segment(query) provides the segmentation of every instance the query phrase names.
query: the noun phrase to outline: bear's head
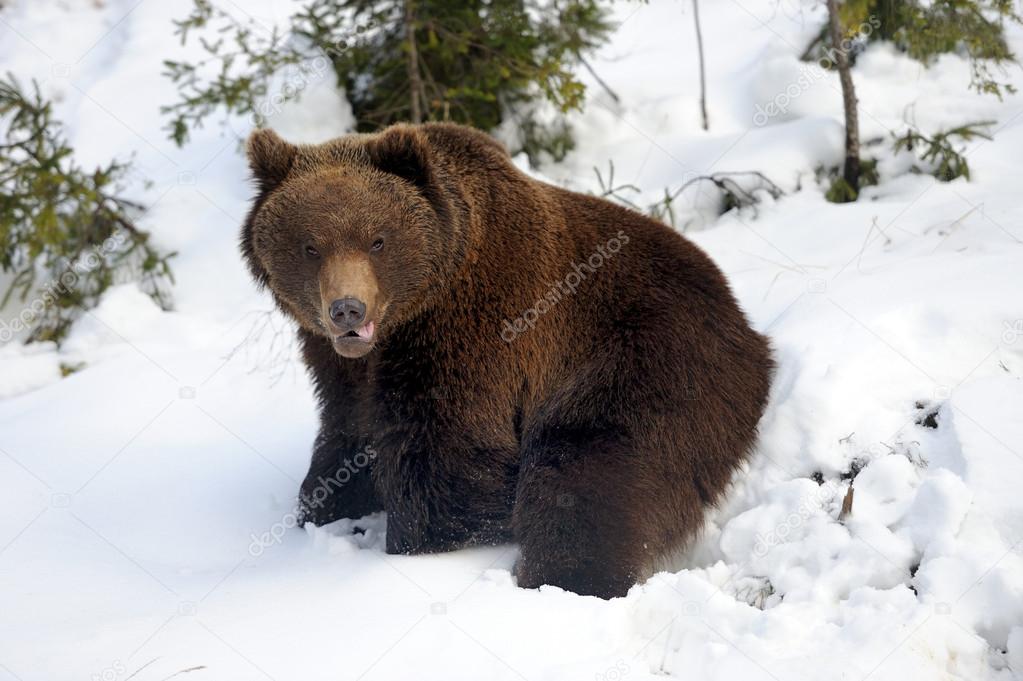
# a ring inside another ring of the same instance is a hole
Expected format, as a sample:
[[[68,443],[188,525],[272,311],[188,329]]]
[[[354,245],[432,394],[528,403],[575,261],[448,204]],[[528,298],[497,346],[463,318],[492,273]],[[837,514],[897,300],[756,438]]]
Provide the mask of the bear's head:
[[[427,308],[453,267],[458,267],[465,254],[456,184],[443,173],[425,134],[411,126],[395,126],[375,135],[350,135],[319,145],[294,145],[267,129],[255,131],[247,142],[247,155],[259,192],[243,228],[241,249],[258,284],[269,287],[279,306],[309,332],[328,339],[338,354],[349,359],[365,356],[386,336],[388,329]]]

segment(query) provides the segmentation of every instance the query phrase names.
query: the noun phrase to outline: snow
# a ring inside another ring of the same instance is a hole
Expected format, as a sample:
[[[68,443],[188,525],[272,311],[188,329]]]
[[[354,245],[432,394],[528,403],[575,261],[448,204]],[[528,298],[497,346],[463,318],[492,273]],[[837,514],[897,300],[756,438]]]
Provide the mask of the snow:
[[[175,258],[175,310],[164,313],[130,284],[113,288],[61,346],[6,344],[0,356],[0,679],[163,679],[178,673],[197,679],[643,679],[666,675],[696,679],[1023,679],[1023,223],[1020,201],[1023,98],[979,97],[968,90],[968,65],[951,55],[927,69],[884,46],[870,47],[856,67],[864,138],[889,137],[913,120],[925,133],[985,118],[996,139],[967,145],[973,179],[943,183],[907,171],[911,161],[874,145],[883,181],[854,205],[827,204],[813,171],[841,160],[840,94],[834,74],[812,72],[796,58],[820,17],[819,3],[797,0],[702,3],[711,130],[699,129],[695,51],[688,3],[616,5],[621,27],[593,65],[623,100],[619,106],[592,83],[586,113],[574,116],[578,150],[541,174],[576,189],[599,190],[593,170],[614,163],[617,181],[642,188],[628,198],[644,205],[701,173],[761,170],[787,195],[717,219],[715,194],[697,184],[677,201],[678,224],[721,265],[756,327],[771,335],[779,365],[757,452],[695,546],[625,598],[603,601],[547,587],[527,592],[513,584],[514,545],[411,558],[384,554],[382,515],[299,530],[290,511],[317,430],[313,400],[286,323],[254,289],[236,250],[237,231],[252,191],[237,139],[248,123],[206,124],[183,150],[168,142],[157,106],[175,100],[160,61],[189,54],[169,28],[190,3],[15,0],[0,11],[0,68],[40,82],[85,164],[134,157],[137,172],[127,191],[151,207],[141,222]],[[330,78],[308,77],[313,71],[281,79],[308,78],[304,100],[272,110],[270,124],[295,139],[313,141],[346,131],[352,114]],[[284,19],[296,3],[244,3],[263,25]],[[838,519],[855,468],[852,515]],[[1012,47],[1023,53],[1023,30],[1009,26]],[[21,312],[15,304],[2,311],[4,322]],[[757,117],[773,101],[785,111]],[[1023,87],[1020,68],[1004,75]],[[82,368],[62,379],[61,365]]]

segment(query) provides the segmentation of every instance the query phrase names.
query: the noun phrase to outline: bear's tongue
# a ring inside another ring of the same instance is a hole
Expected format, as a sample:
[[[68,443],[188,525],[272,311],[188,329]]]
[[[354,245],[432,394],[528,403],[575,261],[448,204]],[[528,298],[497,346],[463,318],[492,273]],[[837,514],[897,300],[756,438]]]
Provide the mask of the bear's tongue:
[[[369,323],[357,329],[356,328],[356,332],[357,336],[364,340],[371,340],[373,336],[375,328],[374,322],[370,321]]]
[[[347,332],[341,337],[345,338],[359,338],[364,341],[368,341],[372,340],[375,328],[374,322],[372,321],[357,329],[354,329]]]

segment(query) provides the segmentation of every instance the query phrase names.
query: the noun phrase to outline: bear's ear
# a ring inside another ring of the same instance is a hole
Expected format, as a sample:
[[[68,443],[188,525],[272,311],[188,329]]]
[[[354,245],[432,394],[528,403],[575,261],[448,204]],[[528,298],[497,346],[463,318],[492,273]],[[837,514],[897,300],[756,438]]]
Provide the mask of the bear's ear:
[[[249,136],[246,145],[246,152],[250,167],[261,188],[268,189],[275,187],[283,181],[290,170],[297,151],[297,147],[287,142],[270,129],[258,129]]]
[[[367,143],[367,151],[373,165],[380,170],[400,177],[423,189],[429,188],[433,179],[430,167],[430,150],[424,135],[415,128],[400,125],[389,128]]]

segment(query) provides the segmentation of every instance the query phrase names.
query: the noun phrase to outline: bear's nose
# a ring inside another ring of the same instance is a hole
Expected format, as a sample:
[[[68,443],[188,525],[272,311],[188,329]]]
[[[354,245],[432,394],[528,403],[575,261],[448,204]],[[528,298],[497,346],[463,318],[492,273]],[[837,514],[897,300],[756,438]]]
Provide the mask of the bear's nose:
[[[332,321],[341,328],[354,328],[361,325],[365,319],[366,313],[366,305],[361,301],[353,297],[347,297],[335,300],[330,304],[329,313]]]

